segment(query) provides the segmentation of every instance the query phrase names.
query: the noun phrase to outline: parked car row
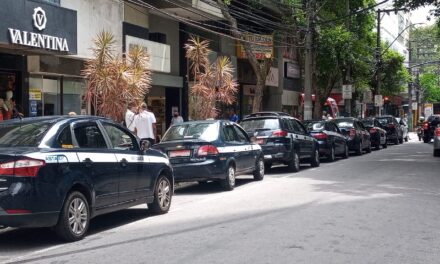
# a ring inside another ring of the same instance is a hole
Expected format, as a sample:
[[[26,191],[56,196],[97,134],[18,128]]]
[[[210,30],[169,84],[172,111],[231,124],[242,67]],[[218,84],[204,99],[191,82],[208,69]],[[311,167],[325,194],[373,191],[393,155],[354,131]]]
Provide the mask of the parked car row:
[[[0,227],[51,227],[65,241],[75,241],[83,238],[88,230],[90,219],[99,215],[146,203],[151,212],[161,214],[168,212],[171,205],[175,182],[195,181],[202,183],[209,181],[218,181],[225,190],[234,190],[236,177],[245,174],[252,174],[255,181],[263,180],[266,171],[276,164],[286,164],[289,171],[299,172],[301,163],[307,163],[314,167],[320,166],[320,158],[324,157],[329,161],[334,161],[337,156],[348,158],[350,150],[361,156],[364,151],[371,152],[371,148],[387,147],[387,141],[399,139],[403,136],[399,123],[395,119],[387,117],[374,119],[339,118],[331,120],[303,122],[284,113],[278,112],[259,112],[248,116],[239,124],[222,120],[191,121],[173,125],[168,129],[159,143],[151,147],[147,139],[139,139],[123,126],[105,118],[86,116],[29,118],[5,121],[0,124]]]

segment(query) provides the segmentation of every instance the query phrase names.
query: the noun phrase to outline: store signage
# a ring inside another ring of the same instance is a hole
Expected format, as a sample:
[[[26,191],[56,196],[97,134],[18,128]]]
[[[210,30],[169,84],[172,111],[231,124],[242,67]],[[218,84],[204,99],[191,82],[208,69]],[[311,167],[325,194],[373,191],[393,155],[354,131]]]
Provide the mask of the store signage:
[[[296,63],[289,62],[285,62],[285,78],[292,78],[296,79],[300,78],[300,69],[298,64]]]
[[[23,46],[46,50],[73,54],[77,54],[77,16],[76,11],[67,9],[61,7],[30,0],[2,0],[2,9],[0,9],[0,16],[2,19],[0,22],[0,32],[4,32],[7,34],[0,34],[0,44],[13,44],[19,46]]]
[[[262,60],[266,58],[272,58],[273,56],[273,35],[269,35],[251,34],[248,33],[243,35],[244,41],[246,41],[251,44],[251,47],[253,52],[258,60]],[[243,59],[247,58],[247,56],[244,48],[240,43],[237,47],[237,57]]]
[[[383,106],[383,100],[382,95],[375,95],[374,99],[375,105],[375,106],[379,107]]]
[[[146,50],[150,57],[149,65],[151,70],[158,72],[171,73],[171,56],[170,45],[160,43],[152,41],[131,36],[127,35],[126,38],[126,53],[135,46],[139,46]]]

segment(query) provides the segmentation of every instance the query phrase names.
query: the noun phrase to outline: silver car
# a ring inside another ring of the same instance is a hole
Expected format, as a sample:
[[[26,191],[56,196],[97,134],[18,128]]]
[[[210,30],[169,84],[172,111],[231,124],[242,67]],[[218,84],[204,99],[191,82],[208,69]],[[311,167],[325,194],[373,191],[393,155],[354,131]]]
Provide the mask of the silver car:
[[[440,126],[438,126],[435,131],[434,136],[434,146],[433,155],[436,157],[440,157]]]
[[[405,119],[400,118],[396,118],[397,122],[400,124],[402,131],[402,138],[406,141],[404,142],[408,142],[409,138],[408,131],[408,126],[405,120]]]

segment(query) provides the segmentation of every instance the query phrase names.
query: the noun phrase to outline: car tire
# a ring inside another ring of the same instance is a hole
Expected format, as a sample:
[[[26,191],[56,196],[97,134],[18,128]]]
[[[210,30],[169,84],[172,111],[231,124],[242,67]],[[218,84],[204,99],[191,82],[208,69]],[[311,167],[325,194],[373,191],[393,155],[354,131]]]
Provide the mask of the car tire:
[[[404,140],[402,136],[400,139],[399,137],[399,144],[403,144]]]
[[[396,137],[394,140],[394,145],[399,145],[399,141],[400,142],[398,138]]]
[[[385,138],[385,142],[382,146],[384,147],[382,148],[387,148],[388,144],[388,140],[389,139]]]
[[[347,159],[349,156],[349,149],[347,144],[345,144],[345,150],[343,155],[342,156],[343,159]]]
[[[221,181],[221,185],[225,190],[229,191],[234,189],[235,187],[235,169],[233,165],[229,165],[229,166],[226,172],[226,178],[222,180]]]
[[[269,172],[272,166],[272,163],[270,162],[265,162],[264,166],[265,168],[265,173]]]
[[[289,161],[287,165],[288,165],[288,167],[289,171],[294,172],[298,172],[300,169],[300,162],[299,157],[297,152],[293,152],[292,159],[290,160]]]
[[[375,147],[376,150],[380,150],[380,145],[381,147],[380,142],[378,142],[375,146]]]
[[[60,213],[59,218],[54,230],[59,237],[63,240],[69,242],[77,241],[83,239],[89,227],[90,221],[90,211],[89,204],[86,198],[81,192],[73,191],[68,195]]]
[[[432,140],[428,137],[424,136],[423,138],[423,142],[426,143],[428,143]]]
[[[330,151],[328,155],[327,156],[327,160],[328,162],[332,162],[335,161],[336,157],[335,156],[335,150],[334,146],[331,146],[329,151]]]
[[[434,157],[440,157],[440,149],[434,149],[433,154]]]
[[[368,146],[366,150],[367,153],[371,153],[372,151],[371,141],[370,141]]]
[[[255,169],[253,173],[254,180],[259,181],[263,180],[264,176],[265,168],[264,161],[262,157],[261,156],[258,160],[257,158]]]
[[[355,152],[357,154],[355,155],[361,156],[363,153],[362,142],[360,142],[359,141],[358,146]]]
[[[404,140],[406,141],[404,142],[408,142],[409,141],[409,137],[407,135]]]
[[[151,213],[156,214],[163,214],[168,212],[171,205],[172,195],[172,187],[170,181],[165,175],[161,175],[158,179],[155,187],[154,194],[154,198],[152,203],[148,203],[148,209]]]
[[[311,167],[319,167],[320,165],[320,157],[318,148],[315,148],[314,153],[311,158],[311,162],[310,163]]]

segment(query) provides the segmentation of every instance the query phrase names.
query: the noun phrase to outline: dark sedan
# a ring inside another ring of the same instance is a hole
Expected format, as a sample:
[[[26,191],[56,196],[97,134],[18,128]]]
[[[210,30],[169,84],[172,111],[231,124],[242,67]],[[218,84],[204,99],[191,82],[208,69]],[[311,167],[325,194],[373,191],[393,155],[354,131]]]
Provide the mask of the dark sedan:
[[[382,126],[379,122],[379,121],[374,118],[366,118],[361,120],[362,123],[365,127],[370,133],[370,138],[372,146],[373,146],[378,150],[379,150],[381,145],[383,148],[387,148],[387,132],[386,130],[382,128]]]
[[[348,158],[349,152],[348,144],[347,139],[342,133],[334,122],[328,121],[305,121],[304,124],[311,135],[318,141],[319,145],[319,151],[321,156],[325,156],[328,161],[334,161],[338,154],[344,158]]]
[[[153,147],[167,154],[173,167],[176,182],[182,182],[195,181],[204,182],[208,180],[213,180],[220,181],[223,187],[228,190],[232,190],[235,186],[235,176],[252,172],[255,180],[262,180],[264,176],[264,163],[262,151],[260,146],[251,142],[245,131],[238,125],[232,122],[216,120],[208,120],[206,121],[199,121],[187,122],[172,126],[167,131],[159,144],[154,145]]]
[[[382,116],[376,117],[376,120],[378,120],[382,128],[386,130],[387,132],[387,140],[390,141],[396,145],[404,143],[403,132],[399,123],[395,117],[388,115],[386,116]]]
[[[95,117],[57,117],[31,118],[0,123],[0,226],[21,227],[52,227],[64,240],[73,241],[83,238],[87,231],[90,219],[96,216],[147,202],[149,210],[155,213],[164,213],[169,210],[173,191],[173,173],[166,155],[158,151],[146,148],[147,142],[141,142],[125,128],[107,119]]]
[[[367,153],[371,153],[371,146],[370,135],[362,123],[356,118],[338,118],[331,121],[335,122],[343,134],[347,137],[348,141],[348,145],[350,150],[355,152],[358,155],[362,155],[365,149]]]

